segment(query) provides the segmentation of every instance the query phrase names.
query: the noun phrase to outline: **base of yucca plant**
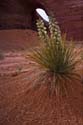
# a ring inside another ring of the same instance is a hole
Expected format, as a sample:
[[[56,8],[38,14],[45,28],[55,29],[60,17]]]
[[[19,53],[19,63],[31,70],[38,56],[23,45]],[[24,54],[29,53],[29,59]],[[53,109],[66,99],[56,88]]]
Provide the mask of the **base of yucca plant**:
[[[55,87],[57,86],[51,86],[51,83],[53,79],[53,73],[49,73],[48,71],[44,71],[43,69],[39,67],[39,65],[30,61],[31,60],[23,60],[23,62],[21,62],[26,66],[22,70],[19,74],[15,76],[9,75],[0,76],[0,100],[1,98],[0,105],[0,124],[17,125],[15,124],[20,125],[26,124],[35,125],[42,125],[40,124],[47,125],[60,125],[58,124],[65,125],[82,125],[83,123],[83,86],[80,81],[76,79],[77,80],[73,79],[71,82],[69,79],[64,80],[62,79],[59,85],[64,85],[66,84],[68,88],[59,90],[56,95]],[[79,67],[79,72],[81,73],[82,68]],[[5,65],[4,59],[3,61],[3,65]],[[7,68],[6,73],[8,73],[8,69]],[[14,60],[12,63],[15,65]],[[25,65],[25,62],[27,61],[27,64]],[[7,60],[8,62],[8,57]],[[67,90],[69,91],[64,91]]]
[[[80,107],[83,99],[82,98],[81,91],[82,93],[82,87],[79,75],[76,75],[79,73],[72,74],[70,75],[69,73],[69,77],[64,75],[62,76],[58,74],[55,74],[55,77],[52,72],[44,71],[40,68],[36,67],[38,68],[35,71],[35,75],[34,72],[29,76],[32,77],[34,73],[35,77],[34,80],[31,81],[31,86],[27,92],[27,100],[31,98],[32,104],[32,110],[36,113],[35,116],[36,120],[37,118],[37,122],[40,121],[40,123],[47,124],[49,124],[50,121],[52,125],[53,124],[55,123],[56,125],[63,124],[69,124],[73,125],[76,124],[80,124],[82,125],[83,121],[82,119],[82,115],[79,109],[83,107]],[[41,117],[37,117],[41,115]],[[81,95],[81,97],[79,96]]]
[[[51,113],[49,114],[51,115],[56,114],[56,117],[54,121],[57,125],[60,123],[58,122],[65,124],[63,123],[67,124],[69,123],[73,125],[74,124],[82,124],[83,122],[81,118],[79,121],[79,116],[82,117],[79,111],[78,100],[81,101],[82,98],[78,98],[80,97],[80,92],[79,94],[78,90],[81,86],[82,88],[81,83],[81,78],[79,73],[78,72],[72,73],[66,76],[67,75],[63,75],[55,74],[55,77],[52,72],[48,72],[48,70],[45,74],[45,71],[43,76],[43,73],[40,71],[42,70],[39,70],[40,74],[40,76],[37,77],[36,75],[37,80],[38,78],[38,77],[40,78],[38,82],[38,84],[37,82],[33,88],[34,92],[36,92],[36,100],[34,96],[34,100],[36,101],[38,102],[38,107],[42,107],[38,109],[40,109],[40,113],[42,110],[42,108],[44,108],[44,112],[47,113],[47,111]],[[53,109],[50,109],[50,105],[51,107]],[[53,114],[51,114],[52,111]],[[38,99],[37,97],[38,94]],[[44,78],[41,78],[42,77]],[[80,103],[81,105],[81,102]]]

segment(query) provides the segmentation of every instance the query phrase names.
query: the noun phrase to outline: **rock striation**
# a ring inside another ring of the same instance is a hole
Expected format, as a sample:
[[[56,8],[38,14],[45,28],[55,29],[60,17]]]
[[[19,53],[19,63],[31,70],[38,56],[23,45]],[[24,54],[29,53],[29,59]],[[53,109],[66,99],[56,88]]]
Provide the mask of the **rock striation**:
[[[37,8],[43,8],[50,16],[53,13],[59,23],[59,24],[61,28],[62,32],[66,32],[67,33],[67,37],[71,39],[72,37],[75,40],[83,40],[83,34],[82,36],[83,30],[83,0],[0,0],[0,29],[11,29],[15,28],[15,29],[19,28],[20,29],[24,29],[28,28],[29,29],[36,29],[35,23],[38,16],[35,10]]]

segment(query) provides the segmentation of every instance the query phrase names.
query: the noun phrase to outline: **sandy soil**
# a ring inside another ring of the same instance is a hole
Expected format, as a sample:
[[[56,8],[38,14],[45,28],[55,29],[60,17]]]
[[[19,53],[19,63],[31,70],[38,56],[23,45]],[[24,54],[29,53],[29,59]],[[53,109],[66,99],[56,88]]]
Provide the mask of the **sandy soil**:
[[[83,125],[83,84],[81,84],[81,81],[74,81],[70,82],[70,88],[68,92],[68,96],[62,95],[61,96],[59,92],[57,96],[55,93],[49,93],[49,88],[48,84],[43,84],[43,82],[37,85],[36,83],[38,83],[37,78],[42,75],[42,69],[37,68],[36,64],[30,61],[26,58],[25,59],[26,51],[26,50],[21,51],[17,51],[17,46],[12,52],[11,50],[13,50],[13,47],[10,43],[10,50],[9,47],[5,45],[5,41],[2,48],[3,48],[4,53],[4,59],[0,61],[0,125]],[[27,43],[28,47],[32,47],[33,43],[31,44]],[[48,83],[50,79],[46,79],[46,83]],[[21,41],[21,45],[24,44],[24,41]],[[10,42],[13,39],[9,37]],[[13,42],[14,46],[17,43]],[[0,40],[2,36],[5,39],[1,34],[0,38]],[[13,36],[14,40],[16,40],[15,36],[14,38]],[[1,41],[0,44],[2,45]],[[21,35],[24,33],[20,32],[22,33]],[[16,34],[11,34],[14,35]]]
[[[21,50],[21,51],[28,48],[29,50],[29,47],[32,47],[38,44],[38,40],[37,33],[31,30],[20,30],[14,29],[16,30],[0,30],[0,50],[11,51],[17,50]]]

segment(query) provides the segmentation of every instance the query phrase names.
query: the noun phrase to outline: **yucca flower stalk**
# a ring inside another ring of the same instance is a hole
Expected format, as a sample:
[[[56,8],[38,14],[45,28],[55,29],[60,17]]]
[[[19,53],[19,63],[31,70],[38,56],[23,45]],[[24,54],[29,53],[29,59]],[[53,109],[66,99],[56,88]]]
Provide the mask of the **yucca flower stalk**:
[[[57,21],[53,18],[49,18],[49,31],[47,31],[47,29],[44,24],[43,20],[37,20],[37,22],[38,34],[41,41],[39,48],[34,49],[29,55],[30,59],[36,63],[40,68],[41,66],[43,70],[46,71],[46,74],[51,74],[51,85],[56,86],[58,83],[59,85],[61,81],[70,80],[68,79],[72,80],[74,78],[78,79],[79,75],[76,74],[76,68],[79,62],[80,62],[80,58],[79,60],[76,52],[75,49],[75,48],[72,43],[67,45],[65,37],[61,36],[61,31],[59,26],[58,25]]]
[[[55,18],[49,17],[49,28],[50,34],[50,38],[54,40],[52,41],[55,41],[59,43],[61,40],[61,33],[60,28],[57,21],[56,22]]]
[[[47,46],[48,37],[47,30],[47,29],[44,25],[44,24],[43,20],[39,19],[38,21],[37,19],[37,24],[36,22],[38,30],[38,34],[40,38],[45,44]]]

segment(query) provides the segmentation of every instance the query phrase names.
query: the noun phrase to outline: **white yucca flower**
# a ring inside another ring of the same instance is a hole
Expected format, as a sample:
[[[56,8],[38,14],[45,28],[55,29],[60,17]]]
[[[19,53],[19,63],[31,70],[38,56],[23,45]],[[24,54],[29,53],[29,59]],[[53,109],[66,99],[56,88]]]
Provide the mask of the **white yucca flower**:
[[[60,29],[58,25],[58,23],[55,19],[50,17],[49,20],[49,25],[50,35],[52,39],[56,42],[60,42],[61,40],[61,33]]]
[[[38,30],[38,34],[40,38],[40,40],[41,38],[43,42],[44,40],[46,47],[47,45],[48,36],[47,29],[44,24],[43,20],[37,20],[37,24],[36,22]]]

